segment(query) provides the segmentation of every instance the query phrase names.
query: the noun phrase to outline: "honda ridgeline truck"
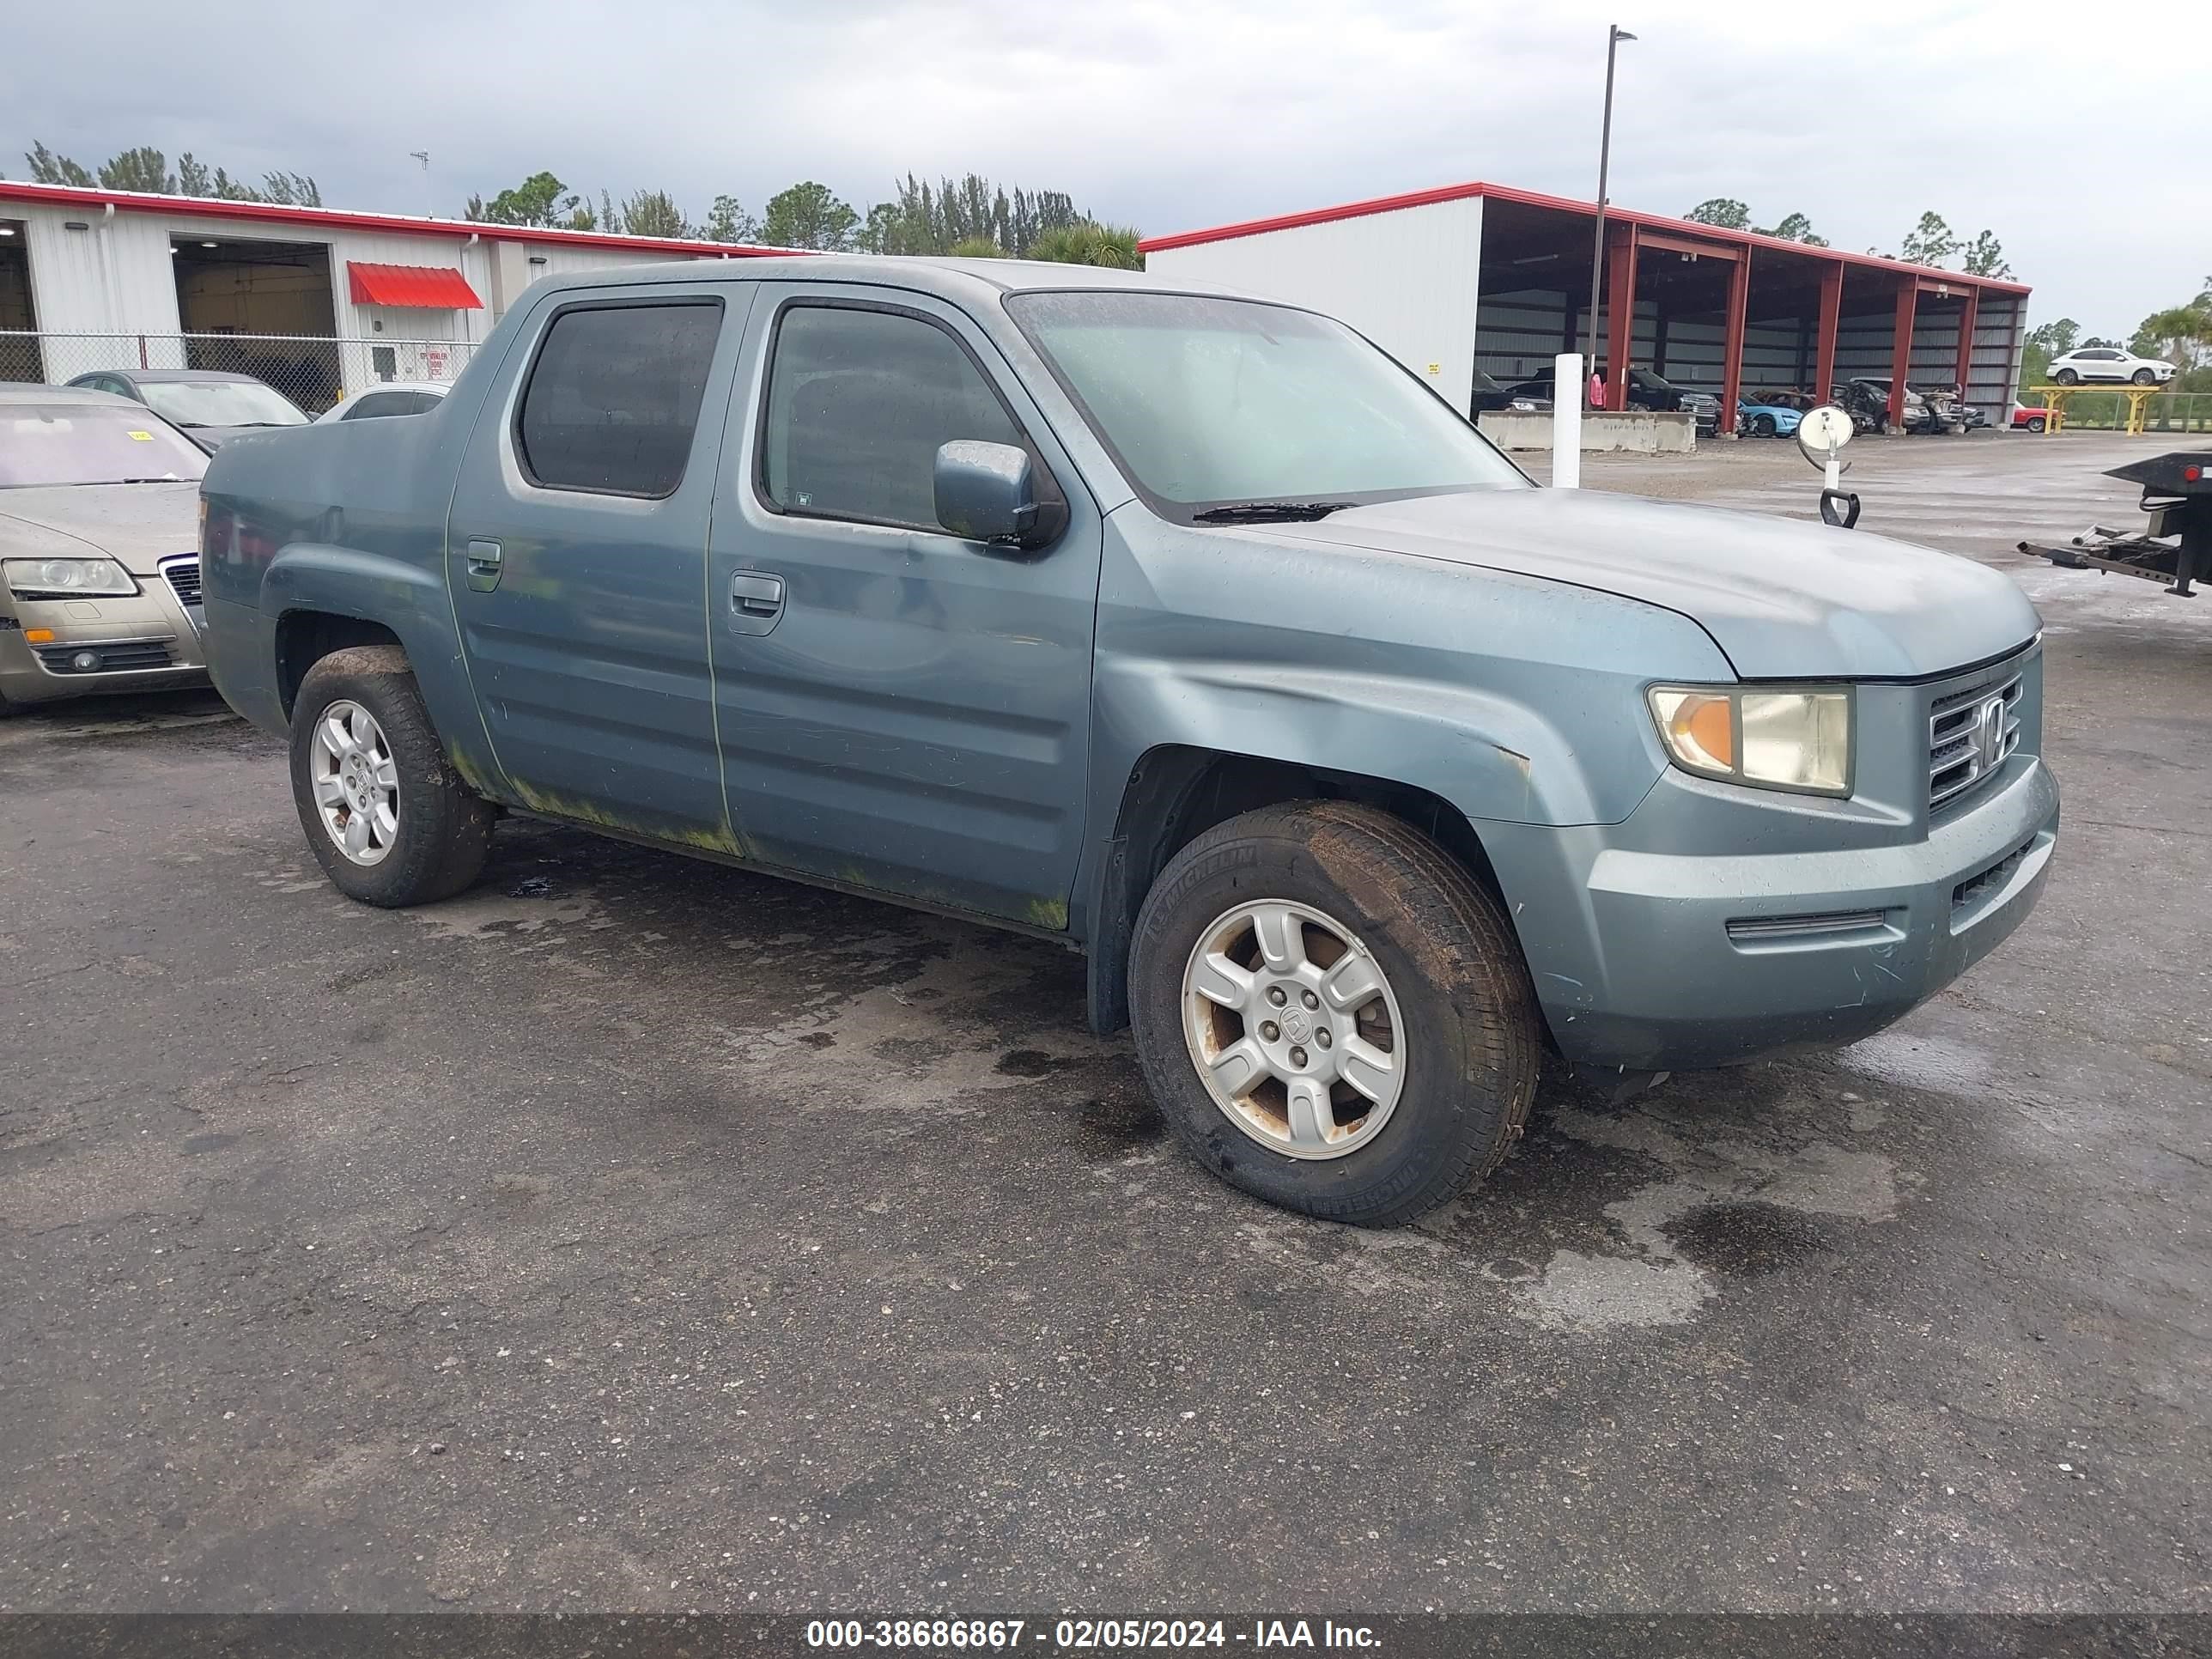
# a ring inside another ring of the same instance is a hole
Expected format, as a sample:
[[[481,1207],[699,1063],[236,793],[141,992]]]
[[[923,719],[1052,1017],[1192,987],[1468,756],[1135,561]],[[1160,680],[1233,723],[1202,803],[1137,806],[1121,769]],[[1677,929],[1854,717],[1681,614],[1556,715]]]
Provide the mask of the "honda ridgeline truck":
[[[1018,263],[796,258],[687,264],[548,281],[529,289],[430,413],[276,432],[219,452],[205,477],[203,556],[209,665],[232,706],[289,743],[293,787],[307,842],[338,889],[373,905],[424,904],[469,886],[501,812],[532,813],[722,862],[986,921],[1086,951],[1093,1026],[1128,1026],[1160,1109],[1208,1169],[1276,1204],[1350,1223],[1393,1224],[1449,1200],[1503,1159],[1547,1063],[1626,1078],[1863,1038],[1924,1000],[2011,933],[2035,903],[2054,848],[2059,795],[2041,759],[2039,619],[2014,583],[1966,559],[1806,523],[1534,484],[1428,387],[1348,327],[1310,311],[1109,271]]]

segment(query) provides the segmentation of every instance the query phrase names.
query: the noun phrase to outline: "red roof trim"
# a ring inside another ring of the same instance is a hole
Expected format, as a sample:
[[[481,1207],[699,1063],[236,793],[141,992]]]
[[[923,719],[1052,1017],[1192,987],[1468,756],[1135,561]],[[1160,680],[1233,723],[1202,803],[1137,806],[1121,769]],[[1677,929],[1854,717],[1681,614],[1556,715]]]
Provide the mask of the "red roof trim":
[[[103,210],[112,204],[117,211],[155,212],[380,233],[466,238],[663,252],[696,258],[774,257],[805,253],[807,250],[624,235],[404,216],[0,180],[0,200]]]
[[[1522,205],[1594,216],[1595,204],[1478,181],[1474,181],[1255,220],[1143,239],[1139,250],[1146,253],[1475,198],[1490,198]],[[1990,291],[2021,295],[2031,293],[2029,285],[1805,244],[1624,209],[1608,203],[1606,211],[1608,221],[1688,235],[1713,243],[1790,253],[1818,261],[1830,261]]]
[[[483,309],[483,303],[461,271],[452,268],[403,265],[349,261],[347,265],[350,301],[354,303],[430,309]]]

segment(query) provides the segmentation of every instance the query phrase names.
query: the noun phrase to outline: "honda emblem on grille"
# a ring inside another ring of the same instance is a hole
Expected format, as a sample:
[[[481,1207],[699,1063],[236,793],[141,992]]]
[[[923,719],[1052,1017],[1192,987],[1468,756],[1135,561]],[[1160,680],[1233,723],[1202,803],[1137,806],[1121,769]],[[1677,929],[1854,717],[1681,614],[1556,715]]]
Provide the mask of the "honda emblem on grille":
[[[2002,761],[2006,729],[2007,702],[2003,697],[1998,696],[1985,702],[1978,710],[1977,743],[1978,774],[1993,770]]]

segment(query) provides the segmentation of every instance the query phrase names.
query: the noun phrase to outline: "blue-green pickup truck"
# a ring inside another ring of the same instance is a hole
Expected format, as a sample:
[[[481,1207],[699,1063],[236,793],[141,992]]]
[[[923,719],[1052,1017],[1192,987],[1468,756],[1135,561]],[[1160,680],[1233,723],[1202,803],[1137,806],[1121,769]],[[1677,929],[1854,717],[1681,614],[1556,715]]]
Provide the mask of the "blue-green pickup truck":
[[[1547,1063],[1627,1078],[1863,1037],[1926,999],[2012,932],[2036,902],[2055,843],[2058,792],[2041,760],[2039,618],[2010,580],[1968,560],[1809,524],[1535,485],[1447,404],[1353,331],[1313,312],[1112,272],[1018,263],[790,258],[641,268],[539,283],[505,316],[441,407],[419,416],[281,431],[221,451],[204,479],[204,580],[210,670],[235,708],[289,740],[293,784],[307,839],[337,886],[371,904],[417,905],[469,886],[500,815],[516,811],[1050,938],[1088,953],[1093,1025],[1129,1026],[1162,1111],[1209,1169],[1275,1203],[1352,1223],[1392,1224],[1449,1200],[1504,1158]]]

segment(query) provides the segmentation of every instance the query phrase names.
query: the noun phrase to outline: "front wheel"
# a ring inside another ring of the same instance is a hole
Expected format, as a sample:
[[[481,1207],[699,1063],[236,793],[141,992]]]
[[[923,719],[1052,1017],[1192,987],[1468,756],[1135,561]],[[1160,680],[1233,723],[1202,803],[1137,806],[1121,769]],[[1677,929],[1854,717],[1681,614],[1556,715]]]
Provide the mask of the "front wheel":
[[[2154,384],[2157,378],[2154,371],[2147,368],[2136,370],[2131,377],[2131,383],[2139,386],[2147,386]]]
[[[403,653],[391,647],[359,647],[335,652],[315,663],[302,684],[295,706],[290,758],[295,801],[311,848],[332,884],[351,898],[393,908],[451,897],[474,882],[488,854],[494,810],[460,781],[447,761]]]
[[[1442,848],[1388,813],[1347,803],[1309,801],[1255,811],[1206,831],[1175,856],[1152,886],[1138,921],[1131,965],[1132,1018],[1139,1058],[1163,1114],[1203,1165],[1231,1184],[1286,1208],[1342,1223],[1382,1227],[1409,1220],[1449,1200],[1498,1165],[1522,1132],[1540,1071],[1540,1020],[1521,951],[1502,908]]]
[[[1753,418],[1752,431],[1753,435],[1763,438],[1772,438],[1776,434],[1776,422],[1772,416],[1762,414]]]
[[[2026,423],[2026,429],[2032,434],[2040,434],[2046,430],[2047,421],[2042,416],[2030,418]]]

